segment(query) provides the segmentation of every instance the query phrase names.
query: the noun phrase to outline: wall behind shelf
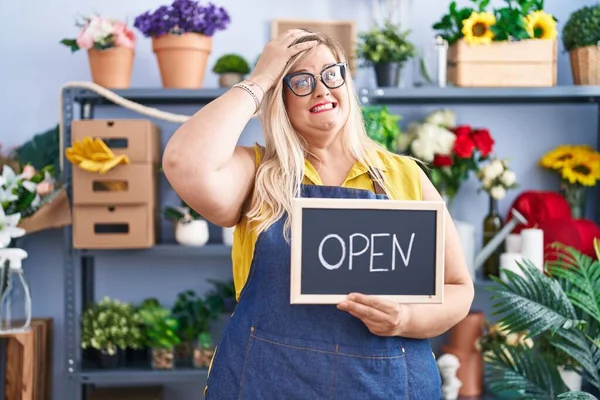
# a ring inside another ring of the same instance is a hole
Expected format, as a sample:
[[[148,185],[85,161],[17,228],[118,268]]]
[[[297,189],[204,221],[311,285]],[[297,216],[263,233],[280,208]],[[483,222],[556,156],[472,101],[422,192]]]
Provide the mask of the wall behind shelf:
[[[162,4],[162,0],[132,1],[107,0],[101,1],[87,0],[77,3],[67,0],[57,0],[31,8],[24,2],[10,2],[3,9],[6,30],[12,32],[12,40],[0,42],[3,60],[0,66],[0,76],[11,77],[2,81],[0,143],[6,148],[24,141],[56,123],[59,88],[65,81],[90,80],[85,52],[72,54],[58,43],[62,38],[77,35],[72,19],[76,14],[96,11],[131,20],[139,13]],[[498,153],[511,158],[523,188],[552,189],[555,182],[535,166],[535,160],[547,149],[566,141],[596,145],[597,114],[594,106],[529,106],[453,106],[461,122],[489,127],[498,140]],[[142,259],[98,258],[96,272],[96,296],[110,295],[134,302],[152,294],[169,305],[179,290],[190,288],[203,291],[207,277],[227,279],[230,275],[230,265],[228,259]],[[218,33],[214,39],[214,51],[209,61],[211,67],[218,56],[226,52],[239,52],[253,62],[268,39],[270,19],[278,18],[355,19],[360,30],[369,26],[369,0],[305,0],[300,8],[291,1],[272,2],[265,0],[242,2],[235,0],[216,1],[232,13],[233,24],[228,31]],[[64,348],[63,259],[63,240],[59,231],[47,231],[27,237],[24,247],[31,253],[25,267],[32,287],[35,316],[49,316],[55,319],[53,381],[54,399],[63,398],[64,389],[65,359],[60,349]],[[403,19],[413,31],[412,39],[419,44],[425,44],[431,37],[430,26],[444,11],[447,0],[405,0],[406,8],[412,10]],[[159,75],[149,40],[139,37],[132,87],[160,87]],[[471,180],[457,200],[456,217],[474,223],[478,229],[486,206],[485,197],[474,194],[475,184]],[[560,28],[572,10],[594,2],[580,0],[569,3],[559,0],[546,0],[546,7],[560,19]],[[168,387],[166,399],[196,399],[203,382],[190,385],[172,385]],[[403,126],[414,118],[419,118],[434,107],[393,107],[403,114]],[[562,51],[559,55],[559,84],[568,85],[572,83],[567,56]],[[121,118],[138,116],[113,107],[102,107],[97,110],[96,118]],[[253,120],[242,136],[240,143],[249,144],[261,139],[260,124]],[[357,81],[360,86],[373,86],[374,79],[371,70],[359,71]],[[486,292],[479,287],[476,302],[478,308],[489,309]],[[163,185],[163,203],[173,204],[178,198]],[[159,107],[182,114],[193,114],[195,107]],[[163,142],[174,131],[176,125],[160,122],[164,132]],[[205,83],[208,88],[216,86],[217,78],[209,71]],[[163,235],[166,240],[172,237],[171,224],[163,223]],[[411,82],[414,70],[410,65],[404,73],[405,82]],[[516,191],[500,204],[504,213]]]

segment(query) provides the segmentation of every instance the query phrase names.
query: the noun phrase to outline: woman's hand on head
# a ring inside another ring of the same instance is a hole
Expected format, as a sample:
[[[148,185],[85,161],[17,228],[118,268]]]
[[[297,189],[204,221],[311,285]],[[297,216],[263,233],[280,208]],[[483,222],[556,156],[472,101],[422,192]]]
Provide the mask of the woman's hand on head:
[[[348,299],[343,301],[338,304],[338,309],[345,311],[358,318],[364,323],[371,333],[380,336],[400,336],[402,332],[402,328],[405,324],[408,317],[406,313],[406,308],[401,304],[374,296],[371,296],[358,293],[350,293]]]
[[[294,41],[312,33],[299,29],[293,29],[285,32],[269,42],[265,47],[258,61],[250,79],[252,81],[258,85],[266,92],[271,89],[275,82],[280,76],[289,59],[300,52],[307,50],[317,45],[318,41],[309,41],[290,46]]]

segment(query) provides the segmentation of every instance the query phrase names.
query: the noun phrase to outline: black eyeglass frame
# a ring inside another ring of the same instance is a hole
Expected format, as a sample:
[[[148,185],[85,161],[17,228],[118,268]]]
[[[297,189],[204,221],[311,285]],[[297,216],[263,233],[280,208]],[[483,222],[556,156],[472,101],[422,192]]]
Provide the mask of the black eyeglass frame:
[[[318,76],[315,75],[309,72],[303,71],[296,72],[285,76],[283,80],[287,87],[291,90],[293,94],[299,97],[304,97],[310,95],[316,90],[317,77],[323,85],[330,89],[335,89],[340,87],[344,85],[346,80],[347,62],[340,62],[328,66],[323,69]],[[309,93],[300,95],[295,92],[291,85],[291,79],[295,77],[302,75],[307,75],[313,77],[311,89]],[[340,72],[342,76],[342,84],[332,87],[326,84],[322,76],[324,72],[331,68],[336,66],[340,68]]]

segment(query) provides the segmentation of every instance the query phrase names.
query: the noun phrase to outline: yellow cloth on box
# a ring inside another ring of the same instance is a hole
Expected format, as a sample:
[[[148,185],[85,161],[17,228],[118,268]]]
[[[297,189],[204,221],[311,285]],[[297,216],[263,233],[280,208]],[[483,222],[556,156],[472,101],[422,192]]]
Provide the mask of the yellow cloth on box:
[[[380,152],[380,156],[383,164],[382,173],[393,200],[422,200],[422,192],[419,167],[415,161],[406,157],[390,153]],[[258,236],[253,229],[253,224],[244,215],[235,228],[233,236],[232,253],[233,275],[236,297],[238,299],[248,277],[254,253],[255,246]],[[361,189],[374,191],[374,186],[366,167],[360,163],[356,163],[350,171],[342,186],[346,188]],[[304,184],[323,185],[317,172],[308,159],[305,163],[305,173]],[[261,155],[259,146],[254,146],[256,166],[260,165]]]

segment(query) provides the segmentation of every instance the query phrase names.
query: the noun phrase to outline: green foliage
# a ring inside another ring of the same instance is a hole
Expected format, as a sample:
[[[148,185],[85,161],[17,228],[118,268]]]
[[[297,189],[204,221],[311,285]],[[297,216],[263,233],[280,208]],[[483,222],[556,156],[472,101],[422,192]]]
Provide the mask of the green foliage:
[[[435,33],[445,39],[450,46],[464,36],[461,31],[463,25],[462,21],[468,18],[474,11],[478,12],[482,12],[487,9],[490,0],[471,0],[474,4],[473,7],[465,7],[459,8],[456,1],[452,1],[449,6],[448,13],[444,14],[432,27],[437,32]]]
[[[30,164],[37,170],[41,170],[48,166],[52,166],[51,170],[54,174],[60,170],[59,128],[57,124],[56,126],[44,132],[37,134],[30,140],[18,147],[15,151],[15,159],[22,165]]]
[[[83,314],[82,319],[81,346],[83,349],[92,348],[106,353],[110,355],[116,354],[117,349],[136,348],[140,348],[143,340],[143,335],[140,328],[141,322],[140,317],[131,304],[119,302],[105,297],[102,301],[87,309]]]
[[[563,28],[562,37],[563,44],[567,52],[577,48],[592,46],[596,46],[600,41],[600,4],[596,4],[591,6],[586,6],[573,12],[569,17]]]
[[[366,32],[359,34],[359,43],[357,51],[358,57],[364,61],[368,65],[379,63],[393,62],[401,64],[404,64],[418,53],[413,43],[407,39],[410,34],[410,30],[401,30],[399,26],[386,22],[382,28],[376,27]]]
[[[572,248],[559,244],[554,244],[555,253],[547,264],[545,274],[528,261],[518,265],[524,276],[510,271],[505,271],[508,283],[492,277],[497,284],[492,289],[495,314],[500,316],[499,322],[509,332],[527,331],[529,336],[533,338],[535,345],[532,349],[497,347],[486,356],[487,368],[486,372],[491,392],[508,396],[510,392],[518,398],[544,399],[594,399],[592,395],[575,392],[569,392],[558,372],[558,367],[568,365],[580,373],[596,388],[600,388],[600,263],[600,240],[596,238],[597,259],[592,259]]]
[[[184,341],[191,341],[195,340],[212,341],[209,331],[210,322],[215,319],[220,315],[221,309],[218,303],[216,304],[198,296],[191,290],[180,292],[172,309],[172,314],[178,323],[178,335]]]
[[[232,53],[230,54],[226,54],[220,57],[217,61],[213,67],[212,71],[217,74],[230,73],[237,73],[243,75],[247,75],[250,71],[250,66],[244,57],[238,54]]]
[[[226,282],[222,282],[210,279],[207,281],[213,285],[213,289],[206,294],[206,302],[211,305],[211,307],[219,312],[229,312],[231,304],[235,304],[236,298],[235,286],[233,280]]]
[[[369,137],[382,145],[389,151],[396,153],[398,148],[397,143],[398,139],[401,134],[401,130],[398,123],[401,118],[400,116],[390,113],[386,106],[363,106],[362,109],[363,118],[365,123],[365,128]]]
[[[177,319],[172,316],[171,311],[153,302],[146,304],[138,310],[144,329],[148,346],[155,349],[171,349],[181,343],[178,333],[179,327]]]
[[[166,219],[174,221],[181,221],[200,220],[204,219],[203,217],[189,206],[182,200],[179,207],[169,206],[165,208],[164,215]]]

